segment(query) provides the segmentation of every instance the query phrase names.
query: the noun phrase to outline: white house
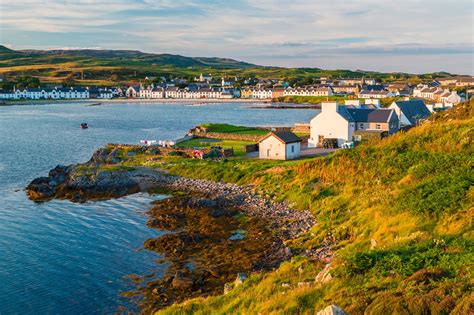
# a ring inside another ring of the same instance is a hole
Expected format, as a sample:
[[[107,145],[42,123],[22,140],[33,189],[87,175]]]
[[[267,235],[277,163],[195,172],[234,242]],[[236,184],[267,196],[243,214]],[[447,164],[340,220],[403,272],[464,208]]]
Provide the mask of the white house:
[[[393,109],[382,109],[365,105],[362,107],[355,102],[349,102],[347,106],[340,106],[335,102],[323,102],[321,112],[310,121],[310,138],[308,141],[308,147],[320,147],[324,145],[325,139],[331,139],[331,141],[337,142],[337,147],[342,147],[344,143],[351,142],[355,139],[360,141],[369,135],[376,135],[381,138],[394,133],[399,129],[399,119]]]
[[[125,93],[126,97],[131,98],[135,98],[139,97],[141,88],[139,85],[133,85],[135,86],[130,86],[126,91]]]
[[[0,90],[0,99],[15,99],[17,98],[16,93],[12,91],[8,91]]]
[[[259,158],[264,159],[286,160],[295,159],[300,157],[301,149],[301,144],[302,140],[292,132],[272,132],[265,136],[259,143]]]
[[[258,88],[252,90],[252,94],[251,98],[258,99],[267,99],[272,97],[272,89],[268,88],[269,89],[264,88],[258,89]]]
[[[347,111],[345,107],[339,107],[338,102],[322,102],[321,107],[321,112],[310,121],[310,137],[308,141],[308,147],[320,147],[326,138],[337,139],[339,147],[346,142],[352,141],[352,135],[355,129],[355,123],[354,121]]]
[[[177,96],[179,88],[174,86],[172,87],[167,87],[165,91],[165,97],[168,98],[177,98]]]
[[[378,99],[396,96],[396,93],[395,93],[388,91],[383,90],[379,91],[372,90],[370,91],[364,90],[360,92],[359,93],[358,97],[361,98],[367,99],[371,99],[373,98]]]
[[[425,119],[431,115],[431,112],[425,104],[423,100],[409,100],[405,101],[395,101],[390,105],[389,109],[393,109],[397,115],[399,120],[399,128],[405,128],[415,126],[421,121]]]
[[[164,89],[161,87],[153,87],[150,93],[150,97],[154,99],[159,99],[164,98]]]

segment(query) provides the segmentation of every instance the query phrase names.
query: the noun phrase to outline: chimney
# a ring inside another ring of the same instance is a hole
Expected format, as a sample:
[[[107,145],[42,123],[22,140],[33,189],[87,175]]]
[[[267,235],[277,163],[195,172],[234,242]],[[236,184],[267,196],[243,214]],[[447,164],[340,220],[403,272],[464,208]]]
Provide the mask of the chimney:
[[[321,104],[321,108],[322,112],[337,112],[338,110],[338,103],[336,102],[322,102]]]

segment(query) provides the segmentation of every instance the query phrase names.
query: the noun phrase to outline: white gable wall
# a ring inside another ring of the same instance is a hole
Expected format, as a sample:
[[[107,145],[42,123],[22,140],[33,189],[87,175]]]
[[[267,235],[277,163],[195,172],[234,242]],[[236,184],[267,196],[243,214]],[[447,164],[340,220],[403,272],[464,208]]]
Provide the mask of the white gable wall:
[[[317,147],[319,140],[319,136],[324,136],[324,138],[337,138],[339,146],[348,141],[352,141],[352,134],[354,130],[354,126],[351,126],[347,120],[337,112],[337,105],[331,105],[328,103],[323,103],[321,112],[310,121],[310,138],[308,141],[308,147]]]
[[[399,128],[409,126],[412,124],[401,110],[396,104],[394,101],[388,108],[391,109],[393,109],[397,115],[399,120]]]
[[[285,158],[285,144],[280,141],[275,137],[273,136],[269,136],[269,137],[265,139],[259,143],[259,158],[266,159],[271,159],[284,160]]]
[[[301,143],[300,142],[296,142],[294,143],[290,143],[286,144],[286,158],[287,160],[299,158],[300,156],[301,147]]]

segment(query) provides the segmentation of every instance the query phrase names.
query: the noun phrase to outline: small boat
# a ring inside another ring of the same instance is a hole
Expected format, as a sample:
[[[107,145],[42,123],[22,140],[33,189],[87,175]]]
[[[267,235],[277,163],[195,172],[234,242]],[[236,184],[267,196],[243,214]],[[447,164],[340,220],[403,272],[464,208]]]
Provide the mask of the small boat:
[[[88,128],[88,124],[86,123],[81,123],[80,125],[81,129],[87,129]]]

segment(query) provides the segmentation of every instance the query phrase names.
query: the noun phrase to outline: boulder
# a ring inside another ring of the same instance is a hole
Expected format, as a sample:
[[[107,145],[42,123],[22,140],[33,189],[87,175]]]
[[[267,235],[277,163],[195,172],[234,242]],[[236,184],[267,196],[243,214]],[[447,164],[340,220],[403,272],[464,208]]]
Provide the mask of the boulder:
[[[172,281],[172,284],[173,288],[181,290],[187,290],[191,289],[194,284],[194,283],[193,279],[184,275],[183,273],[177,272],[174,277]]]
[[[246,274],[244,273],[238,273],[236,278],[234,282],[236,286],[242,284],[247,278]]]
[[[323,284],[328,282],[332,280],[332,276],[330,273],[330,271],[332,268],[330,264],[327,264],[324,269],[320,272],[319,272],[315,278],[315,282],[319,284]]]
[[[229,293],[232,289],[232,284],[228,283],[225,283],[224,286],[224,295]]]
[[[91,158],[86,164],[90,165],[94,165],[97,166],[104,163],[107,157],[107,152],[105,148],[100,148],[94,152]]]
[[[370,249],[375,249],[377,246],[377,241],[374,239],[372,239],[370,240],[371,244]]]
[[[318,312],[317,311],[317,315],[348,315],[342,308],[336,305],[331,305]]]
[[[297,285],[299,287],[303,287],[312,285],[310,284],[312,283],[305,281],[301,281],[303,282],[298,282]]]

